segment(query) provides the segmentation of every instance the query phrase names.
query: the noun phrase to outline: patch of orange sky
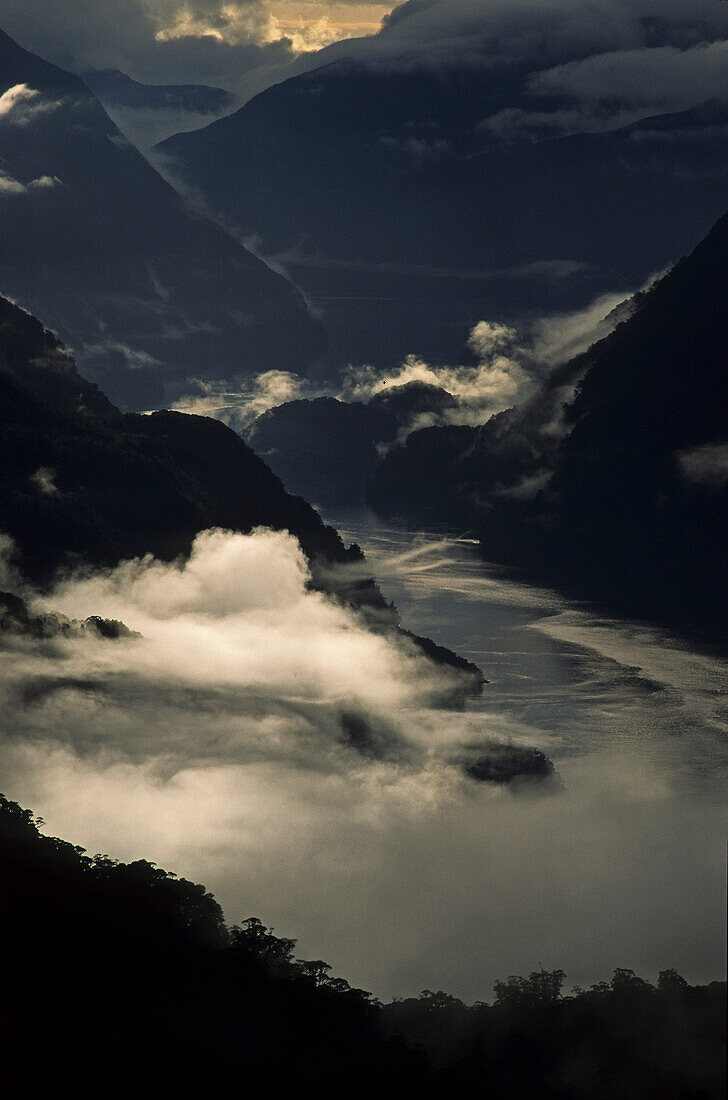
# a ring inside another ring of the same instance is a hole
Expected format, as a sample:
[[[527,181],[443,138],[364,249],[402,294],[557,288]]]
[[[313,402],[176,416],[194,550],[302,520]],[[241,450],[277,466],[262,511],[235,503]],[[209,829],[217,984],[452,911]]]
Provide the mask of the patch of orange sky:
[[[376,33],[379,29],[383,17],[391,12],[395,4],[391,3],[331,3],[326,0],[270,0],[267,6],[285,33],[299,31],[303,29],[312,30],[324,20],[336,38],[345,38]]]
[[[319,49],[341,39],[375,34],[379,30],[382,20],[397,5],[391,2],[375,3],[350,3],[333,0],[262,0],[257,4],[239,3],[232,0],[221,3],[217,18],[209,21],[193,14],[185,7],[177,11],[174,22],[161,27],[156,36],[159,41],[180,37],[209,35],[230,42],[239,42],[246,39],[270,44],[285,37],[289,39],[295,52],[301,53]]]

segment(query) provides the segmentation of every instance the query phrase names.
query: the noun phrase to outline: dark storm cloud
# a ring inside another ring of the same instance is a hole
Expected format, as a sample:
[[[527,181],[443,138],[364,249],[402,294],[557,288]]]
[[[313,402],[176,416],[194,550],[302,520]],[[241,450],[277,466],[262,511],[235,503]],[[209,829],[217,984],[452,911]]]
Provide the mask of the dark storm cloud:
[[[560,57],[565,61],[613,51],[671,45],[681,49],[725,37],[728,30],[728,13],[710,0],[698,0],[688,6],[680,0],[666,0],[658,6],[651,0],[597,0],[587,5],[571,0],[410,0],[393,11],[377,39],[369,42],[367,48],[374,54],[378,49],[392,51],[396,44],[446,57],[448,45],[455,59],[461,49],[477,51],[484,57],[537,62],[540,69],[552,64]]]
[[[341,40],[316,52],[314,31],[310,31],[308,44],[289,29],[296,24],[291,12],[322,12],[330,26],[319,33],[322,44],[337,33],[350,34],[359,9],[367,8],[369,17],[381,7],[342,0],[317,0],[316,5],[270,0],[125,0],[111,7],[96,0],[78,0],[63,6],[55,0],[4,0],[2,26],[29,48],[70,67],[117,67],[142,80],[154,82],[201,82],[223,86],[245,97],[290,74],[344,57],[402,65],[485,64],[514,67],[532,79],[531,90],[540,95],[556,91],[579,102],[608,95],[619,100],[682,105],[712,93],[724,73],[721,48],[705,52],[705,45],[728,39],[728,6],[713,0],[663,0],[595,0],[587,6],[572,0],[410,0],[390,12],[379,34]],[[353,22],[341,23],[341,12],[351,10]],[[284,8],[289,22],[278,18]]]
[[[259,67],[277,66],[290,60],[293,55],[289,40],[267,41],[261,30],[264,10],[259,0],[239,0],[232,6],[241,14],[237,33],[224,36],[225,22],[222,12],[226,6],[215,0],[122,0],[113,6],[94,0],[77,0],[60,6],[56,0],[5,0],[0,17],[0,26],[25,47],[62,66],[78,71],[88,68],[118,68],[137,79],[154,83],[206,83],[236,90],[244,82],[247,74]]]
[[[321,61],[352,54],[366,60],[400,66],[424,65],[444,67],[469,64],[520,73],[524,79],[523,100],[483,123],[500,135],[613,128],[656,113],[687,108],[711,98],[724,97],[728,72],[728,11],[725,5],[706,0],[687,5],[680,0],[667,0],[659,6],[649,0],[596,0],[588,5],[569,0],[410,0],[393,11],[379,35],[351,43],[336,43],[320,55]]]

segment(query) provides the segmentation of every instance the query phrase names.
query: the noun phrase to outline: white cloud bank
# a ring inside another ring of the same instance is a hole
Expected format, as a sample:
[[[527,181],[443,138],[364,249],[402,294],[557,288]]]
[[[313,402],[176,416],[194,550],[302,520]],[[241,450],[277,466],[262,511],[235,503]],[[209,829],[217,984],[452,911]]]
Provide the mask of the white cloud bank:
[[[546,679],[541,688],[561,716],[555,729],[507,700],[503,684],[480,712],[463,713],[431,708],[438,675],[420,658],[365,630],[354,615],[306,588],[307,569],[297,543],[285,534],[260,530],[246,537],[213,530],[200,536],[188,563],[130,562],[109,571],[68,578],[35,606],[122,619],[143,637],[102,641],[87,634],[41,640],[2,634],[0,767],[5,792],[44,816],[48,831],[119,858],[148,858],[213,888],[232,922],[255,912],[282,933],[298,936],[301,955],[327,958],[344,977],[385,996],[441,987],[470,998],[488,997],[494,979],[544,966],[564,966],[573,982],[596,980],[618,965],[634,966],[648,976],[674,965],[692,980],[714,977],[721,962],[723,846],[718,843],[722,807],[682,790],[659,759],[660,745],[675,750],[674,735],[659,739],[653,718],[668,728],[686,706],[663,696],[652,709],[619,667],[587,668],[581,691],[596,691],[586,727],[571,729],[573,699],[559,679]],[[567,789],[541,799],[471,781],[460,767],[465,752],[495,736],[559,753]],[[501,673],[497,583],[488,582],[489,601],[475,600],[478,623],[487,609],[489,625],[478,638]],[[342,716],[357,715],[368,731],[366,743],[352,744]],[[616,735],[625,717],[631,731],[650,728],[649,746]],[[445,561],[445,574],[457,595],[459,577]]]
[[[40,115],[50,112],[60,106],[60,101],[53,101],[44,98],[38,90],[31,88],[27,83],[20,83],[6,89],[0,96],[0,124],[23,126],[30,124]]]
[[[312,390],[308,383],[293,372],[277,370],[268,370],[252,377],[246,389],[234,388],[224,382],[189,379],[196,392],[181,396],[172,406],[175,410],[187,413],[212,417],[221,420],[241,433],[259,416],[271,408],[310,394]]]
[[[4,197],[17,196],[39,191],[45,191],[59,186],[61,182],[58,177],[45,175],[31,180],[26,183],[21,182],[7,173],[0,171],[0,198]]]
[[[471,331],[468,344],[476,364],[435,365],[415,355],[408,356],[394,371],[386,372],[366,364],[345,369],[340,385],[321,386],[288,371],[271,370],[252,377],[244,385],[190,379],[191,392],[177,400],[172,407],[179,411],[214,417],[244,435],[258,416],[270,409],[293,400],[332,395],[344,401],[366,401],[409,383],[418,383],[443,389],[455,399],[448,407],[416,413],[398,436],[399,442],[414,430],[437,424],[480,425],[499,412],[520,404],[532,396],[553,367],[585,351],[591,344],[607,335],[629,308],[630,292],[606,292],[580,310],[533,319],[523,333],[502,322],[480,321]]]
[[[396,387],[414,383],[422,383],[443,389],[457,399],[458,405],[442,413],[423,413],[408,427],[408,431],[436,422],[480,424],[501,411],[525,400],[536,388],[537,366],[530,353],[519,340],[517,330],[507,325],[482,320],[473,328],[468,341],[470,349],[478,359],[477,366],[433,366],[415,356],[408,356],[397,370],[386,375],[370,367],[350,369],[345,376],[343,395],[348,399],[365,400]]]

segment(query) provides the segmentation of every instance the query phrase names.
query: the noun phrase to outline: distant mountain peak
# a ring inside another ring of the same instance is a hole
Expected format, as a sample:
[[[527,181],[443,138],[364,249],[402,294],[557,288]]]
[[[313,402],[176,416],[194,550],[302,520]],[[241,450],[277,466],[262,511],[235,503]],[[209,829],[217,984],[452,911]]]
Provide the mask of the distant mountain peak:
[[[118,69],[111,68],[102,70],[90,69],[83,71],[81,77],[92,92],[106,104],[134,109],[171,110],[203,115],[218,114],[234,108],[238,100],[233,94],[219,87],[196,84],[148,84],[137,81]]]
[[[0,115],[0,290],[43,319],[74,352],[84,374],[96,381],[121,406],[146,409],[165,404],[187,391],[190,376],[231,381],[272,367],[306,373],[326,344],[321,324],[313,318],[298,290],[213,222],[187,211],[179,195],[125,138],[83,80],[26,51],[5,34],[0,34],[0,96],[23,84],[37,93],[20,125],[17,112],[25,105],[12,99]]]

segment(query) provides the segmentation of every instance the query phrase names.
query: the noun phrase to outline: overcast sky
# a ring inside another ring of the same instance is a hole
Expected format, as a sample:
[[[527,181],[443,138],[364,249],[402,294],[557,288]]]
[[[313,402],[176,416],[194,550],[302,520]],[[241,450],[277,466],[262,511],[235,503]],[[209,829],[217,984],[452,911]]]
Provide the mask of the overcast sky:
[[[728,76],[728,5],[709,0],[594,0],[588,6],[575,0],[411,0],[401,5],[340,0],[118,0],[114,4],[99,0],[0,0],[0,25],[25,46],[69,68],[116,67],[149,82],[202,82],[220,85],[245,96],[296,71],[348,55],[378,60],[448,64],[503,62],[525,67],[539,93],[566,93],[584,102],[611,96],[671,107],[721,94]]]

